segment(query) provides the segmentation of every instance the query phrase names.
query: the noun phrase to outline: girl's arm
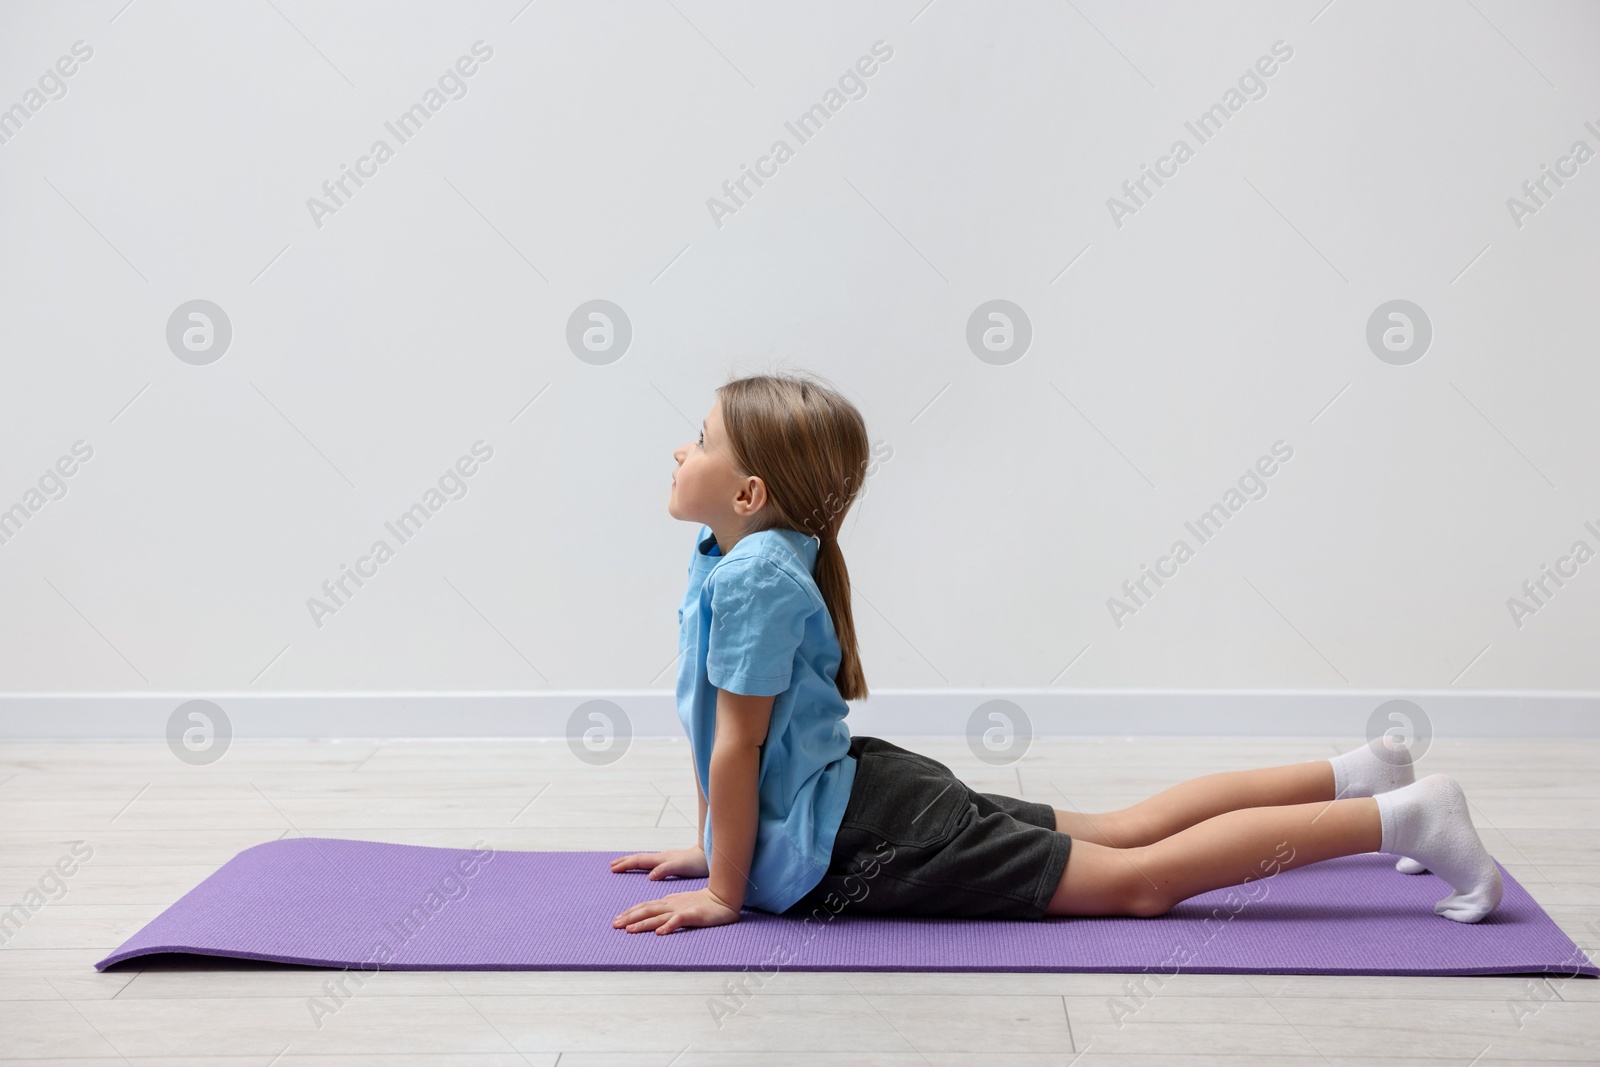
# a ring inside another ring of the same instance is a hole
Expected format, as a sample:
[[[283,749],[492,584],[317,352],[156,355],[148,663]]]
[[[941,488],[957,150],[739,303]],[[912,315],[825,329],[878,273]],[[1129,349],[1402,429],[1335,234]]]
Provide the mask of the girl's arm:
[[[775,696],[749,696],[718,690],[714,744],[710,760],[709,790],[717,799],[708,803],[703,790],[701,796],[702,840],[705,814],[709,808],[715,830],[712,857],[708,857],[710,881],[705,889],[673,894],[639,904],[615,917],[613,925],[634,933],[652,931],[664,935],[682,927],[711,926],[736,922],[745,897],[748,873],[755,849],[759,813],[758,784],[760,754],[768,729]]]
[[[710,869],[709,891],[735,912],[742,906],[747,886],[747,877],[756,842],[758,818],[758,778],[761,749],[769,726],[775,696],[749,696],[718,690],[714,747],[710,761],[711,792],[718,798],[710,804],[715,831],[714,854],[708,858]]]
[[[697,770],[694,774],[697,788],[699,813],[696,843],[696,847],[703,848],[705,824],[708,807],[708,803],[703,789],[700,785]]]

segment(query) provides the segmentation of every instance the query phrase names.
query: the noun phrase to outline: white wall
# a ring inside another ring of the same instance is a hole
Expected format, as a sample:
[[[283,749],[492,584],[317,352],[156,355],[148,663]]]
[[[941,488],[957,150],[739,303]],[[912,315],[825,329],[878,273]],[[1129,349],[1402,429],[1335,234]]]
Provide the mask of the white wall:
[[[78,40],[94,51],[0,148],[0,508],[18,503],[78,440],[94,453],[0,548],[0,688],[10,694],[668,690],[692,527],[665,513],[673,447],[690,439],[726,374],[791,365],[825,374],[857,401],[886,460],[844,530],[868,681],[872,689],[1593,690],[1600,687],[1600,559],[1586,564],[1535,613],[1516,621],[1506,602],[1580,540],[1600,550],[1594,321],[1600,158],[1519,221],[1507,201],[1580,142],[1600,152],[1600,8],[1579,3],[1015,4],[605,4],[105,3],[0,8],[0,108],[17,104]],[[602,366],[578,359],[565,340],[573,310],[596,298],[624,308],[634,335],[622,357]],[[1379,360],[1365,338],[1373,311],[1398,298],[1421,306],[1434,334],[1423,357],[1402,366]],[[1022,307],[1034,335],[1022,358],[993,365],[967,345],[968,317],[993,298]],[[220,360],[195,366],[168,347],[168,317],[194,298],[222,307],[233,336]],[[384,529],[480,439],[494,454],[408,545]],[[1207,545],[1184,528],[1280,440],[1294,453]],[[407,144],[385,129],[480,40],[494,52]],[[893,53],[807,144],[785,128],[881,40]],[[398,550],[337,613],[314,623],[306,601],[382,537]],[[1187,128],[1278,43],[1293,53],[1204,145]],[[1119,627],[1106,602],[1183,537],[1195,557]],[[782,137],[795,153],[735,214],[714,222],[706,201]],[[1136,213],[1114,222],[1107,201],[1181,137],[1196,151]],[[306,202],[382,137],[395,153],[319,227]]]

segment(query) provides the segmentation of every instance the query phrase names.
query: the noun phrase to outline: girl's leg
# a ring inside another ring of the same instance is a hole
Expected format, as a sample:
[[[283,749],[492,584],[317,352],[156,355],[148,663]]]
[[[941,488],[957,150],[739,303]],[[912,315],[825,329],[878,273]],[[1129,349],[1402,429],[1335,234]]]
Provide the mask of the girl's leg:
[[[1327,759],[1273,767],[1209,774],[1185,781],[1132,806],[1112,812],[1091,814],[1056,809],[1056,829],[1073,837],[1075,848],[1078,841],[1122,850],[1152,844],[1209,819],[1232,811],[1333,800],[1335,786],[1332,766]]]
[[[1163,914],[1180,901],[1204,892],[1267,877],[1279,871],[1335,857],[1379,851],[1383,833],[1377,800],[1368,796],[1246,808],[1220,813],[1151,844],[1125,848],[1110,847],[1075,838],[1069,861],[1047,910],[1048,915],[1148,917]],[[1310,788],[1291,776],[1285,780],[1289,788]],[[1174,789],[1192,786],[1205,779],[1197,779]],[[1325,791],[1331,796],[1331,781]]]

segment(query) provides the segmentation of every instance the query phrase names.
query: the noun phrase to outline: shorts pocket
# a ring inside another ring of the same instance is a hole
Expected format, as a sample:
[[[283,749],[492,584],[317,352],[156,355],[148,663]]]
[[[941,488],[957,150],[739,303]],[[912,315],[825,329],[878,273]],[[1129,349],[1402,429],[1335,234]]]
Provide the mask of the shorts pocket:
[[[852,801],[844,822],[869,835],[898,846],[924,848],[947,842],[955,831],[957,819],[970,807],[966,787],[956,778],[938,773],[913,753],[871,752],[859,759],[855,782],[852,788]]]

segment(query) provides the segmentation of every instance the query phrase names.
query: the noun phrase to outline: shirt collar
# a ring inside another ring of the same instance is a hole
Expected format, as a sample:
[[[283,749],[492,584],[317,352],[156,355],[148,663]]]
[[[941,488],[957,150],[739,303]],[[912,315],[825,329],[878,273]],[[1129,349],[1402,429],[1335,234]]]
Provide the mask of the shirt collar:
[[[708,526],[702,526],[703,536],[697,541],[697,553],[702,556],[713,557],[719,557],[723,554],[715,539],[715,535]],[[716,553],[710,550],[715,547]]]
[[[779,551],[784,555],[797,559],[807,573],[813,573],[820,545],[815,538],[787,528],[770,528],[742,538],[735,544],[735,550],[760,533],[777,537],[783,546]],[[719,560],[725,555],[709,526],[702,526],[703,536],[697,541],[697,558]]]

